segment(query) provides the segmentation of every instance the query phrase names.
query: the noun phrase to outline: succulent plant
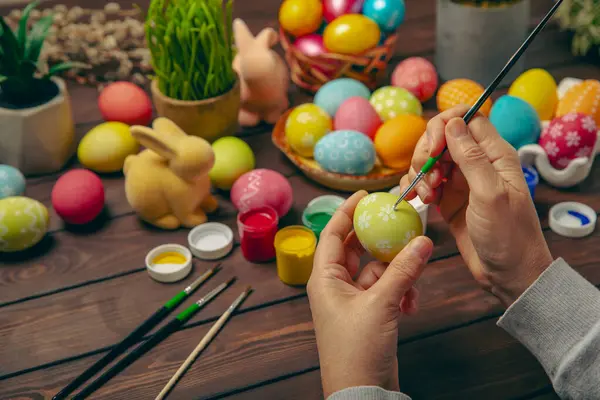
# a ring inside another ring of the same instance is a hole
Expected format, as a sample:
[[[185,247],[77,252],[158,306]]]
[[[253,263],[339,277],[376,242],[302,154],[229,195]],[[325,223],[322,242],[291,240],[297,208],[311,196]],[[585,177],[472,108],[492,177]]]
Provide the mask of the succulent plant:
[[[593,50],[600,56],[600,0],[564,0],[557,12],[556,16],[561,27],[573,32],[572,51],[574,55],[584,56],[590,54]]]
[[[47,72],[41,72],[38,62],[45,41],[53,22],[53,15],[47,15],[41,18],[29,28],[28,24],[30,15],[39,2],[39,0],[28,5],[23,11],[16,32],[12,30],[3,17],[0,17],[0,96],[3,106],[7,104],[19,108],[46,103],[58,94],[58,87],[49,79],[58,73],[81,65],[74,63],[63,63],[54,65]]]

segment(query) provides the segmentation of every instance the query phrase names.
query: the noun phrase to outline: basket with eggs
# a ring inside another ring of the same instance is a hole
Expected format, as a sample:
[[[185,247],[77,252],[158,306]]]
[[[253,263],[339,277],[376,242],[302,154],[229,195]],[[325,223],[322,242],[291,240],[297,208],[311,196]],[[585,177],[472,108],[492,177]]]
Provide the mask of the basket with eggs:
[[[397,66],[392,77],[392,85],[379,88],[373,92],[362,82],[349,78],[339,78],[326,83],[316,93],[312,103],[302,104],[286,112],[274,127],[272,139],[275,145],[308,177],[325,186],[336,190],[352,192],[360,189],[379,190],[395,186],[410,167],[412,156],[417,143],[425,131],[427,122],[422,116],[423,108],[421,103],[432,97],[437,87],[437,74],[433,65],[423,58],[411,58],[404,61]]]
[[[360,81],[371,89],[375,88],[378,80],[385,74],[385,70],[392,55],[397,37],[395,32],[404,19],[405,9],[404,0],[284,0],[279,11],[279,18],[281,42],[291,71],[291,78],[296,85],[314,93],[324,84],[337,78],[346,77]]]

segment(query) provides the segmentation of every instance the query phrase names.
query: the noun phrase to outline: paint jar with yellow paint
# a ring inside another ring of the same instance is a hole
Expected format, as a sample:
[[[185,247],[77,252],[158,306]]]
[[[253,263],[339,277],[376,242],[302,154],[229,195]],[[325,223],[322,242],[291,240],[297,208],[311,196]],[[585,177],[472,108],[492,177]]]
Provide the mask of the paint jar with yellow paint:
[[[313,231],[303,226],[289,226],[281,230],[276,234],[275,241],[276,259],[278,275],[281,281],[286,284],[294,286],[306,285],[311,275],[315,250],[317,242],[317,238]]]

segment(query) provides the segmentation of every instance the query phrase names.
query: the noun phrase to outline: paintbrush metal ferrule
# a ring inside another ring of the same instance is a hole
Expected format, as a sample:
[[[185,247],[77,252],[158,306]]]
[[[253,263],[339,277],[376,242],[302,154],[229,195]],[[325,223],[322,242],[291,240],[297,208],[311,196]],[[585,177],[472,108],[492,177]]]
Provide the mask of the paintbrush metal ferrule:
[[[423,178],[426,174],[421,171],[420,171],[415,178],[399,197],[395,204],[394,205],[393,209],[396,210],[398,205],[403,201],[406,197],[416,186]]]
[[[248,286],[245,291],[241,293],[238,297],[230,306],[228,310],[232,312],[239,307],[239,306],[247,296],[251,293],[252,289],[251,286]]]
[[[183,290],[188,295],[194,291],[203,283],[209,278],[215,274],[221,269],[220,266],[222,264],[217,264],[216,266],[208,270],[193,282],[187,287]]]
[[[236,278],[234,277],[218,286],[202,298],[195,303],[200,307],[204,306],[205,304],[209,302],[218,295],[224,290],[228,287],[235,282]]]

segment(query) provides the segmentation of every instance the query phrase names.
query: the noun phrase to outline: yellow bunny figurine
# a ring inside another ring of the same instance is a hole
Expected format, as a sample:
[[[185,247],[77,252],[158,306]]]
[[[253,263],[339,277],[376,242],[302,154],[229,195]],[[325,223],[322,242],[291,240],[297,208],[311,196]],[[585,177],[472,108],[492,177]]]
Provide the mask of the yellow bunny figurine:
[[[217,200],[210,193],[211,186],[208,174],[214,164],[215,157],[211,145],[202,138],[188,135],[169,119],[159,118],[153,122],[152,129],[142,126],[132,126],[130,130],[133,137],[146,149],[136,155],[126,157],[123,171],[125,176],[125,189],[128,202],[141,219],[151,224],[164,229],[176,229],[183,225],[189,228],[205,223],[207,219],[206,213],[214,212],[218,206]]]

